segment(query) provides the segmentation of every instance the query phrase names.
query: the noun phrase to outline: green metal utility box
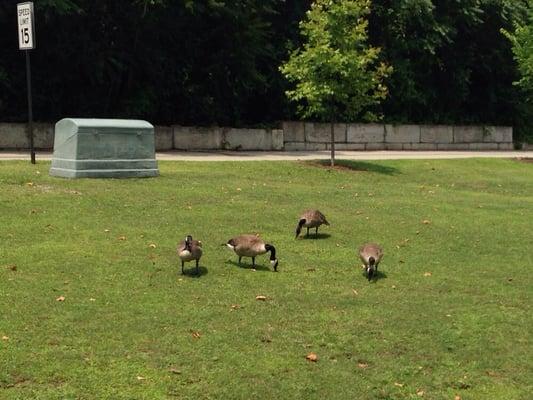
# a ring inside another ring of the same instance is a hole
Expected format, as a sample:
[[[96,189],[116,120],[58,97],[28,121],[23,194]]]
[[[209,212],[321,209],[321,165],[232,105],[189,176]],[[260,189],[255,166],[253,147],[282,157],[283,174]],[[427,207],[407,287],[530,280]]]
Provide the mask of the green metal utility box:
[[[98,119],[86,119],[66,118],[57,122],[55,126],[54,149],[50,175],[68,178],[106,178],[151,177],[159,175],[155,152],[154,127],[146,121],[138,120]]]

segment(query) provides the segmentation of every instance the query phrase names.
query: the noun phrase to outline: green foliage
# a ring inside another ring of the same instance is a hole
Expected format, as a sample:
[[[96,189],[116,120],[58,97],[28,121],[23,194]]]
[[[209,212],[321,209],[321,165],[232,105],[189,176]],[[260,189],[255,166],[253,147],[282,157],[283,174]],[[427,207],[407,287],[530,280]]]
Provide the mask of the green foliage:
[[[341,27],[348,17],[319,18],[299,24],[311,6],[311,0],[183,0],[35,0],[37,48],[31,52],[33,77],[34,115],[37,120],[53,121],[66,116],[145,118],[155,123],[242,125],[275,124],[278,120],[295,118],[298,105],[302,111],[312,103],[323,119],[328,118],[328,96],[337,95],[334,106],[342,119],[370,119],[382,114],[387,122],[435,123],[474,123],[514,125],[517,138],[532,133],[526,122],[533,120],[531,103],[526,103],[523,88],[530,85],[526,38],[531,29],[527,13],[531,6],[530,0],[371,0],[370,15],[363,5],[349,30]],[[26,104],[24,56],[17,48],[15,8],[19,0],[1,0],[0,8],[0,121],[22,121],[26,119]],[[279,69],[280,64],[288,64],[289,51],[300,47],[291,57],[322,68],[290,72],[296,80],[289,82]],[[331,83],[304,87],[296,94],[298,79],[304,74]],[[521,40],[519,48],[500,33],[502,29],[515,35],[516,26]],[[306,50],[306,43],[315,40],[315,50]],[[325,0],[320,0],[315,8],[330,6]],[[300,100],[288,101],[287,90]],[[343,7],[339,1],[332,1],[332,7]],[[355,96],[345,91],[346,86],[356,92]],[[519,57],[525,61],[517,63],[512,57]],[[383,59],[393,70],[379,63]],[[364,77],[374,75],[376,82]]]
[[[500,34],[501,27],[512,27],[513,23],[523,18],[526,0],[437,0],[373,0],[369,31],[372,44],[383,48],[383,58],[393,66],[394,71],[387,83],[391,95],[383,102],[383,111],[388,121],[426,123],[476,123],[490,121],[496,124],[513,124],[518,113],[517,106],[521,96],[512,83],[516,78],[516,67],[510,63],[512,56],[510,43]]]
[[[515,31],[511,33],[504,31],[504,34],[512,41],[514,57],[518,64],[521,75],[521,79],[517,82],[526,92],[533,93],[533,1],[530,1],[528,18],[525,24],[521,25],[517,24]]]
[[[353,121],[362,118],[366,120],[375,120],[376,116],[369,109],[386,97],[387,90],[382,80],[391,72],[391,68],[378,62],[379,48],[368,46],[367,23],[366,17],[369,13],[369,0],[342,0],[338,1],[318,0],[313,3],[305,19],[300,25],[301,33],[304,38],[303,48],[293,51],[289,59],[280,69],[287,79],[297,85],[294,89],[286,91],[288,98],[298,103],[298,112],[305,118],[316,118],[320,120],[329,120],[333,117],[337,119]]]

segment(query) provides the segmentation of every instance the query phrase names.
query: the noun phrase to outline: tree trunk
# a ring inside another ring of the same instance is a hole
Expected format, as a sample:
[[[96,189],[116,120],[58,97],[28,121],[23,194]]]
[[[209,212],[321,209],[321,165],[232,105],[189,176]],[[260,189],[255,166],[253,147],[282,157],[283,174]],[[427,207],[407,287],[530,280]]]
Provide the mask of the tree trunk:
[[[330,125],[331,143],[331,159],[330,164],[332,168],[335,164],[335,147],[334,128],[334,118],[332,118],[331,121]]]

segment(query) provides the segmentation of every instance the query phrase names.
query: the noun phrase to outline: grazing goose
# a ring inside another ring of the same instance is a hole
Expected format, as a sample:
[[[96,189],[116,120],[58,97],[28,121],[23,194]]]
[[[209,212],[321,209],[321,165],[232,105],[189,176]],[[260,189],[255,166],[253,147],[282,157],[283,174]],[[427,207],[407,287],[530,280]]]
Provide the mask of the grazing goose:
[[[381,247],[377,244],[373,243],[367,243],[360,247],[359,251],[359,255],[364,265],[369,281],[371,280],[375,272],[377,272],[378,266],[383,256],[383,251]]]
[[[196,273],[199,274],[199,260],[202,255],[202,245],[201,241],[193,240],[192,236],[188,235],[185,240],[180,242],[177,247],[177,251],[178,255],[181,260],[182,274],[184,274],[184,263],[189,261],[196,260]]]
[[[255,268],[255,257],[270,251],[270,262],[275,271],[277,271],[278,261],[276,257],[276,250],[274,246],[270,244],[266,244],[262,239],[255,235],[244,234],[230,239],[226,244],[226,246],[233,250],[239,257],[239,265],[243,256],[252,258],[252,264]]]
[[[330,225],[323,214],[318,210],[306,210],[300,217],[296,230],[296,239],[299,235],[302,227],[307,227],[307,237],[309,234],[309,228],[316,228],[315,235],[318,236],[318,227],[324,224],[329,226]]]

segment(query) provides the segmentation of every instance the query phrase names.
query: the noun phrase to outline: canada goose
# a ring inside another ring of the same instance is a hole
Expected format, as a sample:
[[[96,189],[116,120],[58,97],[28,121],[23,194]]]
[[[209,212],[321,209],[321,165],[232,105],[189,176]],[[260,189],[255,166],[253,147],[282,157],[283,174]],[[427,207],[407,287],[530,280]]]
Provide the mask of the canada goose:
[[[201,241],[193,240],[192,236],[188,235],[185,240],[180,242],[177,247],[177,251],[178,255],[181,260],[182,274],[184,274],[184,263],[189,261],[196,260],[196,273],[199,274],[199,260],[202,255],[202,245]]]
[[[266,244],[263,240],[256,235],[244,234],[246,235],[239,235],[227,241],[226,246],[233,250],[239,257],[239,265],[243,256],[252,258],[252,265],[255,266],[255,257],[270,251],[270,262],[275,271],[277,271],[278,261],[276,257],[276,250],[274,246],[270,244]]]
[[[375,272],[377,272],[378,266],[383,256],[383,250],[378,244],[372,243],[368,243],[361,246],[359,250],[359,255],[364,265],[369,281],[371,280]]]
[[[302,227],[307,227],[307,237],[309,234],[309,228],[316,228],[315,234],[318,235],[318,227],[323,224],[330,225],[323,214],[318,210],[306,210],[300,217],[296,230],[296,239],[299,235]]]

